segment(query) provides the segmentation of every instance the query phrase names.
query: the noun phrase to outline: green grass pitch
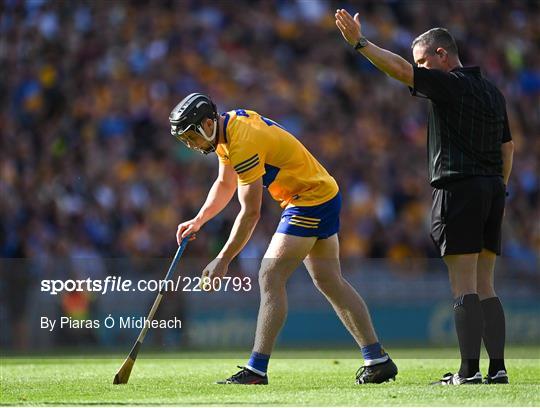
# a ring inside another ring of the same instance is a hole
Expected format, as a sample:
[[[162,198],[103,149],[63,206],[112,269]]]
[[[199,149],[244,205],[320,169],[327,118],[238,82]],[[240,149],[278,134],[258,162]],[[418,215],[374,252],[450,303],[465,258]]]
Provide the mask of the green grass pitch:
[[[326,351],[320,354],[321,358],[306,358],[301,354],[294,358],[286,353],[277,353],[271,360],[268,386],[228,386],[212,384],[216,380],[221,379],[236,371],[236,365],[245,363],[245,358],[208,358],[213,355],[200,353],[165,355],[156,359],[157,354],[148,353],[139,357],[127,385],[112,385],[113,376],[123,361],[124,356],[89,358],[2,358],[0,369],[0,405],[77,405],[81,404],[104,405],[122,404],[135,405],[228,405],[365,406],[388,405],[441,406],[540,406],[540,363],[538,349],[534,349],[532,359],[514,358],[507,361],[511,381],[511,385],[479,385],[456,387],[429,386],[429,382],[437,378],[446,371],[457,368],[458,360],[437,358],[417,359],[408,357],[421,355],[421,351],[405,351],[393,350],[393,356],[401,371],[396,382],[379,385],[354,385],[354,375],[361,361],[339,352]],[[485,361],[481,370],[486,371]],[[442,353],[436,355],[449,356]]]

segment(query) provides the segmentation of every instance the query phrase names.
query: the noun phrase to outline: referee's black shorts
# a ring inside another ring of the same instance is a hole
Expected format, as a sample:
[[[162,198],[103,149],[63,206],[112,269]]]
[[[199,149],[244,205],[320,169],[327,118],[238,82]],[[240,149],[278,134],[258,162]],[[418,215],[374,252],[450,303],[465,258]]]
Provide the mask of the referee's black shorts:
[[[475,176],[469,178],[453,181],[438,190],[434,188],[431,219],[431,237],[440,252],[441,256],[461,254],[478,253],[484,248],[500,255],[501,249],[501,228],[505,202],[505,187],[501,176]]]

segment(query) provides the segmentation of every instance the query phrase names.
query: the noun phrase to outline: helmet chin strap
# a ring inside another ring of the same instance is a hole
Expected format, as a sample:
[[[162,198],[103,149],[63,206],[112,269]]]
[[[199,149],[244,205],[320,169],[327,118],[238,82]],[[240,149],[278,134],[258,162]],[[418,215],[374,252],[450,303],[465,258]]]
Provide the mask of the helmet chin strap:
[[[213,119],[214,125],[213,131],[211,136],[209,138],[202,127],[203,126],[197,125],[197,129],[199,132],[204,138],[204,139],[212,144],[212,149],[206,150],[200,150],[205,154],[207,154],[212,152],[216,150],[217,144],[216,136],[218,129],[219,123],[217,119]]]

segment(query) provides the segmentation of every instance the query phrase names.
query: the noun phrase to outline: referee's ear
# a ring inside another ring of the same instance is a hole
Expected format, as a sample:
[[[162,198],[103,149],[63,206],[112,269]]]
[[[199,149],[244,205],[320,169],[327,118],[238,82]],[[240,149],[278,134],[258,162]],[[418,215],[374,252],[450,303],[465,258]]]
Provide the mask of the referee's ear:
[[[436,54],[440,56],[445,62],[448,57],[448,53],[444,48],[440,47],[439,46],[436,50]]]

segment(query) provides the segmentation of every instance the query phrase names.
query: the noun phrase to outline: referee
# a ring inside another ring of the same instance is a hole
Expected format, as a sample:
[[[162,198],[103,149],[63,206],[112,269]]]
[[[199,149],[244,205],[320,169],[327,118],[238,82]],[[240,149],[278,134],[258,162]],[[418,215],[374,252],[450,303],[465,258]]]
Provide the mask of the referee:
[[[431,235],[447,266],[454,299],[454,316],[461,357],[461,366],[456,374],[447,373],[434,384],[455,385],[483,382],[479,367],[479,361],[482,337],[490,359],[489,370],[484,383],[509,383],[504,361],[505,321],[503,308],[494,290],[493,279],[495,262],[501,248],[501,225],[504,212],[506,186],[512,168],[513,146],[509,129],[504,96],[494,85],[483,77],[478,67],[462,67],[455,41],[448,31],[442,28],[434,28],[417,37],[412,44],[415,67],[396,54],[376,46],[363,36],[358,14],[353,18],[346,10],[338,9],[335,15],[337,25],[346,41],[382,71],[410,87],[412,95],[429,99],[428,138],[428,162],[430,183],[433,188]]]

